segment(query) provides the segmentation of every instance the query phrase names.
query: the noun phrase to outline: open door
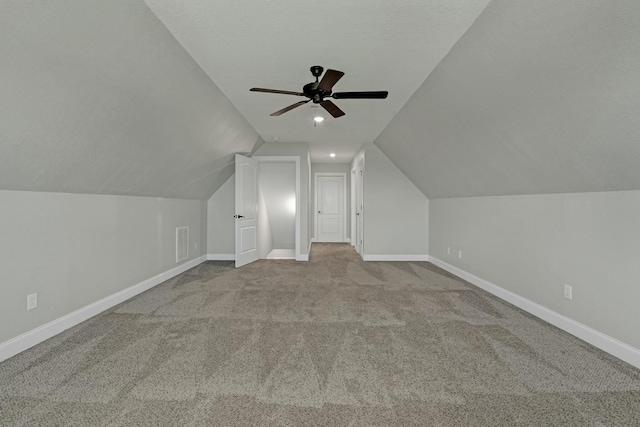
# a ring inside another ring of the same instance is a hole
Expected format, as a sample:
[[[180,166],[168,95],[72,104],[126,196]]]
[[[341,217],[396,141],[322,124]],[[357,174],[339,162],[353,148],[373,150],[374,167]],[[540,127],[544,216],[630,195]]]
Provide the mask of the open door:
[[[235,233],[235,267],[237,268],[255,261],[259,259],[257,240],[258,236],[257,229],[258,195],[258,161],[253,159],[236,154],[235,159]]]

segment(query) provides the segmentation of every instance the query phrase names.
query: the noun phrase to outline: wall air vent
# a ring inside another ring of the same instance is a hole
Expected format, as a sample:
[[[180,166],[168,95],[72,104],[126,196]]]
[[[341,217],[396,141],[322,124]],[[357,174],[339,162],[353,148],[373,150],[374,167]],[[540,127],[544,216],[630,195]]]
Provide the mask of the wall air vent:
[[[180,227],[176,228],[176,263],[180,262],[184,260],[188,259],[189,255],[188,253],[189,249],[189,226],[185,227]]]

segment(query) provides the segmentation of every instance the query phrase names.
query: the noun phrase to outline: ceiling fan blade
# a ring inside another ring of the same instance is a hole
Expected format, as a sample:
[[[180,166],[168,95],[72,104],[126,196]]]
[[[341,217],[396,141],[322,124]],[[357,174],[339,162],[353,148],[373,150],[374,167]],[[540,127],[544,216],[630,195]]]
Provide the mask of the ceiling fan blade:
[[[360,92],[343,92],[333,93],[332,96],[335,99],[386,99],[388,95],[388,91],[364,91]]]
[[[344,72],[328,69],[325,73],[318,86],[317,89],[328,93],[337,82],[344,74]]]
[[[301,96],[305,96],[304,93],[299,92],[287,91],[269,89],[261,88],[251,88],[250,91],[261,92],[269,93],[282,94],[292,95]]]
[[[308,101],[301,101],[284,108],[269,115],[272,116],[279,116],[293,109],[305,104],[311,100],[306,100]]]
[[[345,115],[345,113],[332,102],[327,100],[320,102],[321,106],[327,111],[335,118],[340,117]]]

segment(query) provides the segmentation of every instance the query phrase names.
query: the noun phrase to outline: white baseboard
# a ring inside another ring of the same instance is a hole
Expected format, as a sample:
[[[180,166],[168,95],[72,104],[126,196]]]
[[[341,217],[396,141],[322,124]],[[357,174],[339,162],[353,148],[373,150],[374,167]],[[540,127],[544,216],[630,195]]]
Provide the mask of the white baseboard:
[[[235,254],[207,254],[206,259],[210,261],[235,261]]]
[[[365,261],[429,261],[429,255],[409,254],[399,254],[388,255],[368,254],[364,254],[361,258]]]
[[[296,261],[309,261],[309,255],[311,250],[311,246],[312,244],[315,240],[316,239],[312,238],[309,243],[307,254],[301,254],[297,256],[296,257]]]
[[[350,239],[348,238],[343,238],[342,240],[328,241],[319,242],[317,239],[318,238],[312,238],[310,242],[313,243],[317,242],[320,243],[350,243]]]
[[[9,358],[58,334],[98,314],[123,302],[198,265],[206,260],[206,256],[201,256],[132,286],[122,290],[38,327],[0,344],[0,362]]]
[[[429,261],[435,265],[465,280],[539,318],[571,334],[604,351],[640,369],[640,350],[583,324],[505,289],[434,257],[430,256]]]

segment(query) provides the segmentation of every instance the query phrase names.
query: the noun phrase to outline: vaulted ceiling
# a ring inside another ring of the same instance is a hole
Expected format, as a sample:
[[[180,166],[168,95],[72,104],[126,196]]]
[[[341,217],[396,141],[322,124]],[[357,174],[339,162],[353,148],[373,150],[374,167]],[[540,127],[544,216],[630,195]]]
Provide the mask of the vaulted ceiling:
[[[348,162],[363,144],[374,140],[483,10],[490,0],[406,0],[391,3],[379,0],[301,0],[255,1],[144,0],[265,141],[309,142],[312,162],[329,161],[329,151],[337,154],[335,161]],[[325,111],[310,103],[277,117],[269,117],[271,113],[299,101],[298,97],[250,92],[251,86],[300,92],[304,84],[314,81],[308,67],[317,65],[345,72],[345,76],[335,85],[334,91],[389,90],[389,97],[385,100],[334,100],[346,112],[345,116],[333,120]],[[329,118],[315,128],[312,119],[317,113]]]
[[[373,142],[429,197],[445,197],[640,189],[640,6],[638,0],[494,0],[460,1],[431,0],[323,2],[300,0],[224,2],[149,0],[61,0],[54,2],[7,2],[0,18],[0,189],[195,198],[207,198],[231,173],[233,153],[252,153],[265,140],[309,142],[314,160],[326,162],[327,151],[336,151],[345,163],[364,142]],[[310,118],[317,112],[308,104],[275,119],[268,114],[298,100],[293,97],[248,92],[254,86],[298,91],[311,77],[308,67],[315,64],[347,72],[334,90],[390,90],[388,100],[336,100],[347,115],[314,128]]]

